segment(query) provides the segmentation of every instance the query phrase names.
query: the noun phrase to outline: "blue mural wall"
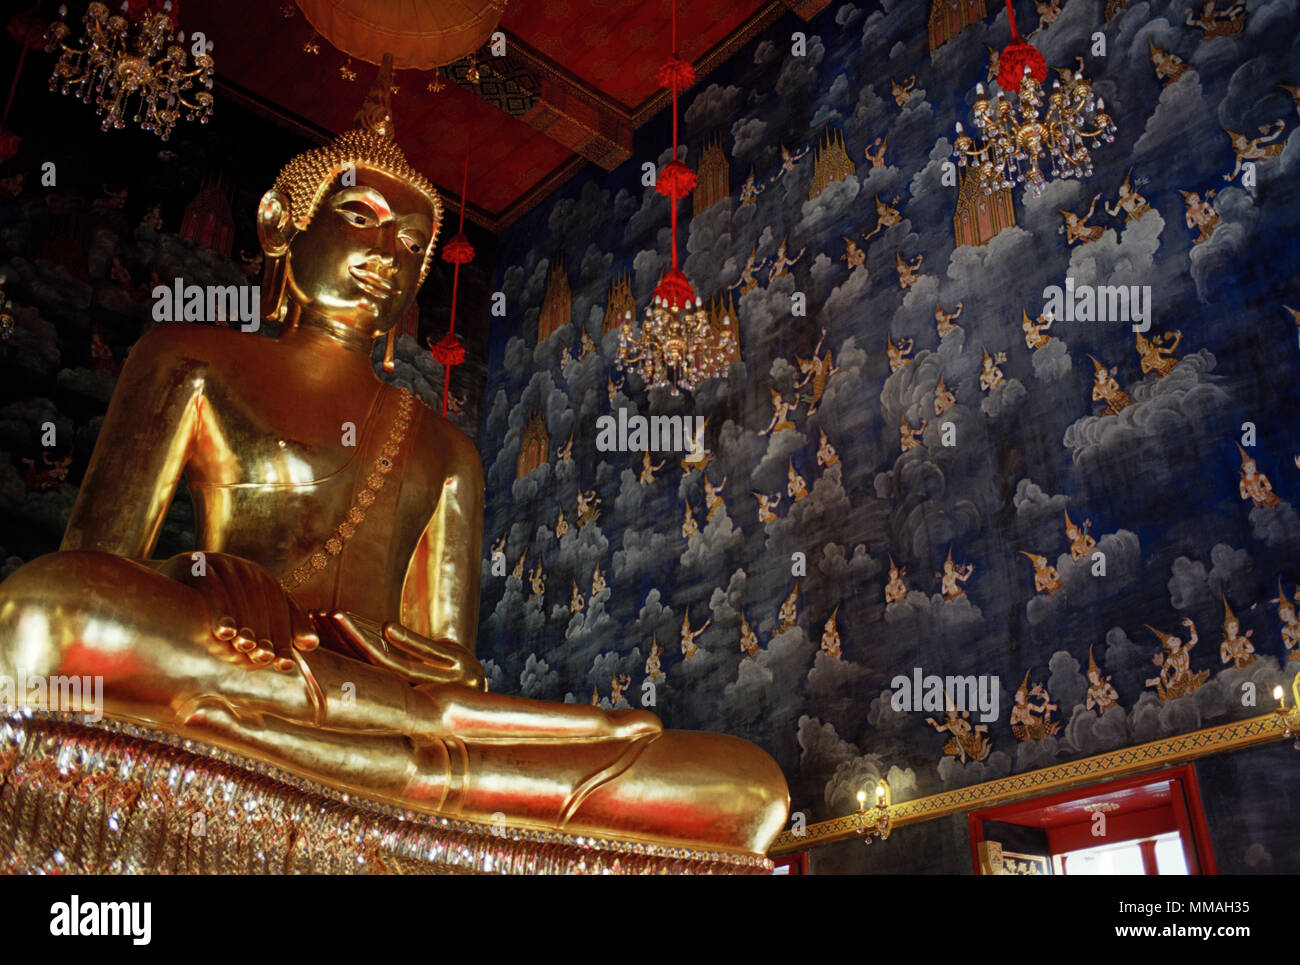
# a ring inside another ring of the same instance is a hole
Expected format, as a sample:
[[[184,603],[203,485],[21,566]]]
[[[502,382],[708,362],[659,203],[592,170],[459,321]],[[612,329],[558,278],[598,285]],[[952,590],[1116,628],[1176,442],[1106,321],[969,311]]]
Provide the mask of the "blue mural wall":
[[[1296,638],[1295,613],[1276,602],[1300,581],[1295,383],[1300,205],[1300,10],[1295,0],[1247,0],[1244,21],[1198,24],[1186,0],[1128,3],[1070,0],[1041,23],[1032,4],[1017,3],[1020,26],[1055,69],[1082,67],[1119,127],[1114,143],[1096,145],[1090,177],[1053,180],[1039,198],[1014,190],[1014,223],[981,244],[957,244],[958,185],[949,167],[957,121],[970,130],[975,84],[991,82],[990,55],[1011,37],[1003,5],[930,52],[927,3],[887,0],[879,4],[833,4],[809,24],[788,15],[684,96],[684,157],[693,166],[715,138],[730,161],[730,196],[698,213],[682,203],[684,269],[706,302],[733,290],[743,360],[690,395],[675,398],[616,371],[617,332],[601,333],[610,282],[626,271],[641,307],[669,261],[668,202],[641,183],[642,163],[670,160],[668,117],[640,131],[635,158],[611,173],[591,169],[502,235],[497,282],[509,307],[492,332],[483,448],[488,490],[480,645],[493,690],[546,699],[653,707],[669,727],[726,731],[758,742],[784,767],[796,808],[813,821],[853,810],[857,791],[887,776],[899,801],[1269,710],[1273,687],[1296,673],[1282,630]],[[707,467],[690,470],[672,453],[599,452],[596,419],[615,412],[706,417]],[[1152,313],[1144,347],[1128,322],[1056,321],[1039,332],[1048,286],[1149,286]],[[923,674],[995,676],[999,711],[988,723],[934,706],[896,710],[894,679]],[[572,292],[571,323],[537,339],[549,276],[560,263]],[[854,170],[813,192],[818,147],[842,138]],[[520,447],[542,439],[547,459],[520,476]],[[806,382],[800,363],[829,353],[825,383]],[[751,253],[758,286],[737,295]],[[797,402],[782,429],[773,401]],[[779,614],[797,586],[795,621]],[[804,55],[792,54],[792,32],[805,33]],[[756,493],[782,499],[764,514]],[[954,842],[954,867],[970,859]]]

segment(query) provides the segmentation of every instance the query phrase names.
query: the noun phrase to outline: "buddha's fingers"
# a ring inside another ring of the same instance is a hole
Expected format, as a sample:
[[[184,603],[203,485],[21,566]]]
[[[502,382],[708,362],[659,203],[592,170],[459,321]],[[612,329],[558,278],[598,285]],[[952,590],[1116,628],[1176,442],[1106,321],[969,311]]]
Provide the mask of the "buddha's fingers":
[[[457,644],[434,639],[414,631],[395,621],[389,621],[383,625],[382,634],[388,642],[409,656],[431,665],[432,669],[452,674],[456,682],[483,690],[482,665],[464,648]]]
[[[413,684],[443,684],[457,682],[457,676],[446,671],[441,671],[425,661],[410,657],[394,647],[390,647],[382,635],[382,628],[370,621],[351,613],[335,612],[331,616],[350,644],[354,645],[370,663],[399,675]]]

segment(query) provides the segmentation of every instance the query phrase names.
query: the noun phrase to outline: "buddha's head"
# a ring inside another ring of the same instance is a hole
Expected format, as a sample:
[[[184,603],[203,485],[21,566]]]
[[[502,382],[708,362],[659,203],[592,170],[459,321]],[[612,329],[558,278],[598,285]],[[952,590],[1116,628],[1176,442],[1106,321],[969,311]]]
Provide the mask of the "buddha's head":
[[[440,198],[429,181],[410,166],[396,143],[389,102],[392,62],[386,58],[378,79],[353,128],[329,144],[300,154],[287,164],[259,205],[257,220],[260,242],[267,260],[262,313],[270,320],[284,321],[291,304],[330,325],[356,330],[375,337],[387,333],[409,311],[427,271],[442,218]]]

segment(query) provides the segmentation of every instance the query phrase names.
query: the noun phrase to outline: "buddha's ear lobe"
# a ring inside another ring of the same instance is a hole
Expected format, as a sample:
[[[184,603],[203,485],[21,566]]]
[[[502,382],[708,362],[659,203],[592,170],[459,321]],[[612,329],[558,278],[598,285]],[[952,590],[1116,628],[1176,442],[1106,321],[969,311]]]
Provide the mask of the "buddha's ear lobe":
[[[294,231],[291,215],[289,198],[273,187],[264,194],[259,205],[257,215],[257,229],[260,245],[268,258],[281,257],[287,253],[290,239]]]

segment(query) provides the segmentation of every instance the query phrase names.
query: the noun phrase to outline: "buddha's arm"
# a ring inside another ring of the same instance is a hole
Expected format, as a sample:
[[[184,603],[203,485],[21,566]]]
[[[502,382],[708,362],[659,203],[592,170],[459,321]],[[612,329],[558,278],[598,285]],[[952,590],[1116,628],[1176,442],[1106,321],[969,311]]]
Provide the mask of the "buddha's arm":
[[[202,364],[182,360],[169,352],[165,328],[145,337],[133,348],[116,386],[61,544],[61,550],[95,550],[146,561],[153,549],[203,415]]]
[[[484,489],[482,466],[477,452],[467,437],[448,425],[445,435],[446,468],[436,507],[408,565],[402,590],[401,623],[410,630],[436,641],[454,644],[473,655],[477,626]]]

